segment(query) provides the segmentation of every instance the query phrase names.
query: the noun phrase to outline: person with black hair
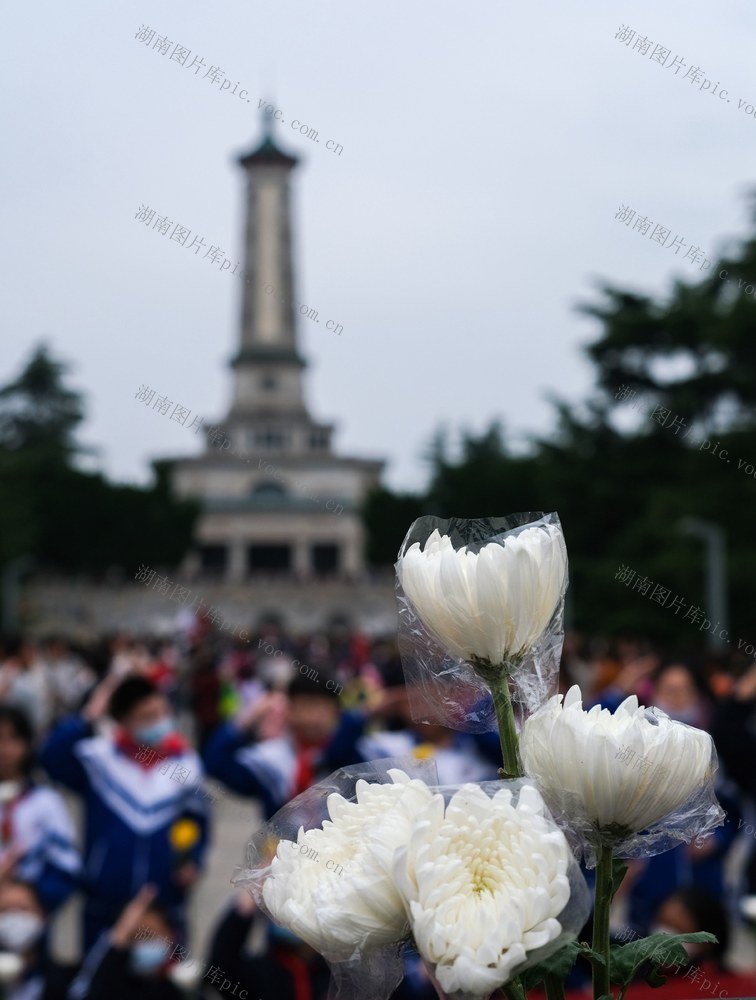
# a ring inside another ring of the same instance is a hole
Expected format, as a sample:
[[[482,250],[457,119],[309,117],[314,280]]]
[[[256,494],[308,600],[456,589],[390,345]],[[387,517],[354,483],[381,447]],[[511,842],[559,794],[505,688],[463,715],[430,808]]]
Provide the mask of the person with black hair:
[[[718,704],[712,732],[720,759],[741,791],[745,801],[748,818],[752,817],[756,808],[756,717],[756,662],[739,677],[733,686],[729,697],[721,699]],[[745,893],[748,898],[748,909],[756,915],[756,840],[750,838],[748,842],[748,854],[744,876]]]
[[[77,888],[81,874],[81,860],[69,811],[61,796],[55,791],[32,781],[34,735],[31,723],[22,709],[0,704],[0,868],[22,880],[34,884],[45,912],[50,914],[63,904]]]
[[[189,703],[192,711],[195,727],[195,743],[202,754],[208,739],[221,720],[219,708],[222,689],[218,666],[218,653],[211,642],[204,642],[197,645],[190,653],[190,670],[188,678]]]
[[[287,802],[338,767],[360,759],[355,755],[351,761],[342,759],[361,731],[362,723],[353,719],[351,712],[342,715],[336,685],[321,674],[317,679],[297,674],[288,685],[286,697],[280,692],[271,692],[257,699],[239,714],[235,720],[218,728],[208,740],[203,755],[207,771],[238,794],[258,799],[268,819]]]
[[[34,886],[19,880],[1,880],[0,885],[0,995],[9,1000],[65,1000],[69,984],[75,972],[75,968],[63,966],[51,959],[45,945],[47,926],[46,914]]]
[[[210,967],[222,969],[230,982],[238,981],[252,988],[240,990],[238,997],[242,1000],[292,1000],[326,1000],[331,977],[327,963],[321,955],[286,929],[273,924],[268,924],[269,946],[265,954],[253,953],[245,946],[257,914],[255,903],[245,890],[237,894],[218,920],[212,934],[207,962]],[[203,981],[201,993],[203,1000],[217,997],[218,993]]]
[[[652,686],[652,703],[674,720],[697,728],[706,729],[710,726],[712,698],[700,673],[680,659],[666,662],[659,666],[650,678]]]
[[[378,691],[372,703],[356,710],[342,711],[337,683],[320,672],[317,677],[299,674],[290,681],[285,698],[275,691],[261,697],[241,712],[234,721],[221,727],[210,737],[203,754],[207,771],[238,794],[258,799],[267,818],[300,793],[338,768],[380,757],[413,755],[420,758],[434,756],[447,782],[495,778],[501,761],[498,737],[492,733],[463,738],[441,726],[416,725],[410,732],[381,732],[365,736],[366,724],[379,717],[393,714],[409,715],[406,687]]]
[[[5,635],[0,643],[3,651],[2,663],[0,665],[0,702],[20,708],[26,713],[32,723],[36,735],[43,734],[51,722],[53,705],[47,675],[35,644],[25,636]]]
[[[740,796],[726,769],[720,765],[715,777],[715,789],[718,800],[727,814],[726,822],[715,828],[701,843],[679,844],[668,851],[634,862],[633,880],[627,885],[628,921],[636,933],[646,934],[655,911],[664,899],[687,886],[705,890],[716,898],[724,898],[726,893],[725,870],[728,856],[738,836],[738,821],[741,815]],[[648,686],[640,700],[663,711],[675,721],[702,729],[708,728],[711,712],[711,697],[707,695],[701,672],[690,662],[679,657],[672,657],[661,662],[647,678]]]
[[[65,719],[56,726],[40,753],[41,762],[51,777],[83,797],[86,818],[83,931],[84,948],[89,951],[100,933],[112,925],[124,904],[148,881],[156,886],[159,900],[165,905],[180,936],[184,938],[186,895],[200,874],[208,837],[208,806],[202,792],[202,765],[198,756],[177,733],[167,701],[154,684],[142,677],[132,676],[120,681],[112,673],[97,687],[80,715]],[[96,735],[94,726],[108,710],[115,726],[109,735]]]
[[[288,684],[286,695],[274,691],[260,697],[240,712],[234,720],[218,728],[208,741],[203,757],[208,771],[238,794],[259,799],[268,818],[292,798],[334,770],[362,760],[356,745],[369,714],[379,714],[389,703],[385,698],[369,712],[343,711],[340,704],[340,685],[323,671],[314,676],[300,671]]]
[[[714,935],[717,939],[716,943],[685,943],[683,947],[691,961],[712,961],[722,968],[730,943],[730,928],[726,910],[717,897],[704,889],[692,885],[678,890],[662,902],[657,911],[651,933],[666,933],[675,934],[705,931]]]
[[[155,902],[156,888],[148,884],[142,888],[124,908],[107,934],[103,934],[87,956],[80,972],[70,988],[68,1000],[179,1000],[187,995],[181,985],[181,963],[177,957],[186,950],[177,944],[176,933],[164,909]]]
[[[82,706],[87,694],[94,686],[97,681],[97,676],[90,666],[79,656],[74,653],[67,642],[61,636],[51,635],[42,643],[42,662],[46,674],[48,690],[51,700],[52,721],[56,722],[59,718],[76,711]]]

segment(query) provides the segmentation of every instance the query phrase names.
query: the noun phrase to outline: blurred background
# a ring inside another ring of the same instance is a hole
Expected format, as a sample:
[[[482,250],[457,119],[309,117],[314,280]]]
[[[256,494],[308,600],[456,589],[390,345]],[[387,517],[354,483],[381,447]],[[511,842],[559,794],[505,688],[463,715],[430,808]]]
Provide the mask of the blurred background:
[[[574,10],[440,4],[380,13],[333,0],[316,7],[230,1],[221,9],[166,0],[147,9],[42,3],[8,12],[5,137],[4,350],[0,359],[0,689],[0,791],[9,911],[45,914],[44,961],[77,967],[130,898],[135,907],[116,937],[133,943],[137,924],[229,966],[213,949],[219,920],[236,919],[252,965],[173,982],[176,989],[227,992],[246,975],[250,997],[295,989],[270,956],[295,954],[316,997],[325,980],[299,943],[271,938],[259,914],[228,911],[231,873],[252,830],[302,782],[328,773],[329,746],[347,719],[361,728],[340,763],[421,747],[481,776],[495,774],[497,750],[411,721],[397,648],[393,561],[413,520],[424,514],[473,518],[522,511],[558,511],[571,558],[561,687],[578,681],[589,699],[611,705],[630,692],[715,735],[729,822],[702,853],[679,849],[662,874],[638,867],[616,912],[617,933],[688,921],[727,933],[727,950],[690,959],[746,975],[754,961],[756,684],[755,535],[744,523],[756,499],[756,188],[756,90],[749,44],[756,13],[747,3],[638,5],[618,13],[594,2]],[[136,760],[140,732],[159,725],[167,756],[201,754],[188,769],[221,782],[215,802],[175,802],[162,828],[142,829],[124,804],[149,774],[145,811],[162,801],[157,760]],[[45,875],[66,885],[21,905],[22,885],[42,877],[13,821],[16,800],[35,777],[27,828],[39,830],[52,778],[66,851]],[[283,738],[322,755],[266,786],[257,763],[237,773],[234,756]],[[143,837],[179,854],[178,879],[141,902]],[[97,881],[112,821],[126,874],[117,892]],[[124,801],[100,800],[98,754]],[[73,983],[81,998],[108,987],[94,974]],[[179,847],[181,822],[199,823],[191,848]],[[91,740],[95,755],[85,767],[78,742]],[[122,777],[117,751],[137,770]]]

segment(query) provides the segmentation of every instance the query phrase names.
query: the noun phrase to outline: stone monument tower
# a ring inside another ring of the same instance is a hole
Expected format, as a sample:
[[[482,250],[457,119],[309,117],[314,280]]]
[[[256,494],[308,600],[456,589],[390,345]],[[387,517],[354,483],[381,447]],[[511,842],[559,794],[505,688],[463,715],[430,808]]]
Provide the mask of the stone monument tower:
[[[270,577],[357,579],[364,574],[363,531],[358,509],[367,490],[379,481],[383,461],[337,456],[332,451],[332,426],[312,419],[305,400],[304,375],[306,364],[298,349],[297,325],[302,307],[297,305],[293,261],[290,177],[299,160],[280,149],[272,136],[270,118],[261,144],[238,160],[246,175],[246,217],[239,349],[232,360],[233,394],[226,418],[207,433],[205,452],[198,457],[176,460],[170,464],[177,494],[200,500],[203,511],[196,530],[196,548],[203,574],[231,582]]]

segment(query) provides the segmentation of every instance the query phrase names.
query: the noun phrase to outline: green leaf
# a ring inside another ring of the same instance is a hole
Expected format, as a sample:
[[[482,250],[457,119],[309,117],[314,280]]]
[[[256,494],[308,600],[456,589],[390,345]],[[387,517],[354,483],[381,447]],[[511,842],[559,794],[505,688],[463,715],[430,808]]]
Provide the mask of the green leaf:
[[[564,980],[572,968],[578,954],[582,950],[576,941],[571,941],[547,958],[521,973],[520,978],[526,990],[530,990],[543,980],[546,974],[551,974]]]
[[[688,964],[688,957],[682,942],[701,943],[716,943],[716,937],[707,931],[679,935],[657,934],[619,946],[613,946],[610,951],[610,980],[625,987],[631,982],[640,967],[648,960],[652,965],[652,972],[656,972],[665,965]]]
[[[667,977],[661,973],[657,967],[653,966],[644,977],[646,982],[652,987],[659,987],[665,984],[667,980]]]
[[[593,966],[597,964],[602,966],[606,966],[606,960],[602,954],[594,950],[586,942],[582,942],[579,946],[579,954],[581,955]]]

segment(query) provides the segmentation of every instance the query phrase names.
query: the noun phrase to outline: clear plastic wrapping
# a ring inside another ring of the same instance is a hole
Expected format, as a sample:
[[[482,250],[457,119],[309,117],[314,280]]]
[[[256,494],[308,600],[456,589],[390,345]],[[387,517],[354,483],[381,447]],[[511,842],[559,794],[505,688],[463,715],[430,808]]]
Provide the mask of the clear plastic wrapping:
[[[247,867],[234,877],[233,883],[248,890],[262,911],[276,923],[286,927],[324,956],[332,970],[330,997],[345,1000],[386,1000],[403,978],[400,950],[410,934],[403,903],[393,884],[390,869],[395,848],[409,836],[411,818],[420,800],[429,801],[437,778],[435,761],[412,758],[389,758],[339,769],[292,800],[254,834],[247,848]]]
[[[564,629],[564,597],[567,586],[567,552],[558,515],[530,512],[498,518],[475,519],[422,517],[413,523],[401,547],[396,565],[399,616],[399,643],[413,720],[475,733],[497,730],[496,718],[486,675],[506,669],[516,714],[525,719],[556,692]]]
[[[268,916],[300,937],[325,956],[332,970],[331,1000],[387,1000],[403,977],[401,950],[414,939],[440,997],[482,997],[575,937],[590,913],[590,894],[564,836],[548,814],[538,790],[526,779],[438,787],[433,762],[413,759],[385,759],[342,769],[293,800],[256,832],[247,848],[247,868],[234,878],[235,885],[245,887]],[[430,923],[447,921],[450,947],[460,950],[454,962],[440,961],[431,944],[439,939]]]
[[[520,738],[520,753],[526,773],[538,786],[554,817],[564,829],[575,850],[584,856],[589,867],[595,866],[597,846],[610,844],[616,858],[641,858],[665,852],[683,842],[698,841],[723,822],[725,815],[715,796],[714,781],[718,764],[713,741],[708,733],[672,720],[660,709],[642,707],[635,696],[626,699],[613,714],[597,705],[584,712],[579,688],[575,686],[564,696],[556,695],[525,723]]]
[[[405,900],[416,946],[427,967],[440,999],[468,1000],[488,997],[497,989],[576,938],[591,912],[591,894],[565,837],[548,812],[539,791],[528,779],[437,787],[433,802],[419,814],[408,846],[397,852],[394,868],[396,882]]]

